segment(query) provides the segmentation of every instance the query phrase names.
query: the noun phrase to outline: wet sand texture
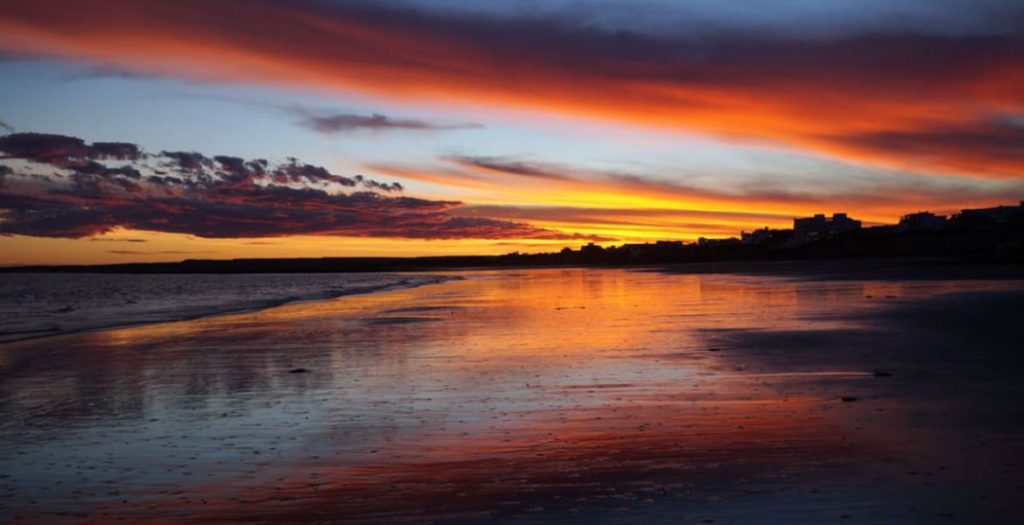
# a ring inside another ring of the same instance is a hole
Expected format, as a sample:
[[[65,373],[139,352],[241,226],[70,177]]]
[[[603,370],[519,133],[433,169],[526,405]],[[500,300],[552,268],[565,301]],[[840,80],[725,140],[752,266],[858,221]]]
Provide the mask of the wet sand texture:
[[[462,281],[188,321],[80,334],[0,345],[0,521],[16,523],[675,523],[898,523],[1017,524],[1024,514],[1019,458],[1024,457],[1021,335],[1024,287],[1011,281],[802,279],[781,275],[681,274],[614,270],[528,270],[466,273]]]

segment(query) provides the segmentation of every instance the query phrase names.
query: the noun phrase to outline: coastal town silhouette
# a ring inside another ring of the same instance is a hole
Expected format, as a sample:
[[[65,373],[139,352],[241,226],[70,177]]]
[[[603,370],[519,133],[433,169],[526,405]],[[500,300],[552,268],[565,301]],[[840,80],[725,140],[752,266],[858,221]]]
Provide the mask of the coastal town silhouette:
[[[685,263],[877,258],[938,259],[948,263],[1010,263],[1024,261],[1024,200],[1017,204],[964,210],[948,216],[922,211],[903,215],[897,224],[864,225],[846,213],[821,214],[794,219],[792,229],[762,228],[726,238],[700,238],[695,242],[672,240],[604,246],[592,242],[577,248],[566,247],[557,252],[529,253],[514,252],[495,256],[479,255],[411,257],[367,257],[275,258],[217,260],[190,259],[179,262],[134,263],[101,265],[62,265],[6,267],[0,271],[69,271],[151,273],[371,272],[376,271],[410,271],[440,268],[585,266],[629,266]]]

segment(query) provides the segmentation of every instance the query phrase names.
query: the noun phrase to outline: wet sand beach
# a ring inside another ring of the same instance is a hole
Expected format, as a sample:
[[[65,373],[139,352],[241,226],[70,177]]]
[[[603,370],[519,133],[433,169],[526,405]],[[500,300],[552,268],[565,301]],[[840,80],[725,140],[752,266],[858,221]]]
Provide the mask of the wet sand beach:
[[[1016,524],[1024,517],[1024,394],[1021,328],[1024,324],[1024,281],[979,279],[797,278],[779,271],[769,275],[580,269],[451,272],[462,280],[276,307],[259,311],[0,344],[0,521],[14,523],[656,523],[900,523]]]

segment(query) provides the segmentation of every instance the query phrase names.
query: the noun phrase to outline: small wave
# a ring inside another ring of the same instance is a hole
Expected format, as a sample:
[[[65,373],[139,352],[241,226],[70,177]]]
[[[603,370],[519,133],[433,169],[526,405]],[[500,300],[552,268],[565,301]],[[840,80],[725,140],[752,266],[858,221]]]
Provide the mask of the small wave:
[[[16,341],[91,331],[159,323],[183,321],[212,316],[258,311],[295,303],[329,300],[345,296],[409,288],[441,283],[453,279],[447,276],[385,276],[375,276],[372,282],[364,284],[357,281],[364,276],[353,276],[346,286],[316,286],[316,280],[326,277],[306,276],[307,282],[302,282],[303,276],[296,276],[284,283],[277,283],[278,288],[261,282],[261,297],[243,297],[238,290],[248,290],[249,283],[234,281],[225,276],[224,282],[202,283],[202,290],[192,293],[180,283],[167,287],[163,298],[156,291],[145,301],[126,303],[122,300],[113,303],[84,295],[75,306],[68,306],[55,310],[44,302],[34,308],[4,309],[4,323],[0,324],[0,343],[8,343]],[[148,281],[142,280],[130,286],[145,287]],[[76,285],[85,290],[90,284],[82,282]],[[162,277],[151,277],[154,284]],[[174,276],[175,281],[189,277]],[[48,285],[41,279],[39,287]],[[194,294],[202,299],[192,300]]]
[[[413,313],[443,311],[448,311],[463,308],[460,306],[454,306],[450,305],[438,306],[424,305],[426,306],[416,306],[397,308],[384,311],[383,313],[392,314]]]
[[[368,324],[377,325],[398,325],[428,322],[433,322],[440,321],[440,319],[432,317],[397,316],[395,317],[382,317],[366,319],[364,322]]]
[[[9,336],[17,336],[29,334],[49,333],[60,332],[62,328],[58,327],[49,327],[45,328],[22,330],[0,331],[0,342],[2,342],[4,337]]]

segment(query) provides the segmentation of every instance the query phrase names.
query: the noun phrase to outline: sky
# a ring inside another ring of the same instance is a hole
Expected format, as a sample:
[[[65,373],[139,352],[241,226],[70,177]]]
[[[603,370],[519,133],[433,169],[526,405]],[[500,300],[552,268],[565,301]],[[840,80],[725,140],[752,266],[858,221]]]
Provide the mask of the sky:
[[[1024,3],[1012,0],[691,0],[430,0],[148,0],[144,2],[109,0],[0,0],[0,264],[77,264],[259,257],[400,256],[552,251],[568,246],[727,237],[760,227],[787,227],[795,216],[844,211],[870,225],[896,222],[902,214],[925,210],[946,214],[965,208],[1014,203],[1024,198]]]

